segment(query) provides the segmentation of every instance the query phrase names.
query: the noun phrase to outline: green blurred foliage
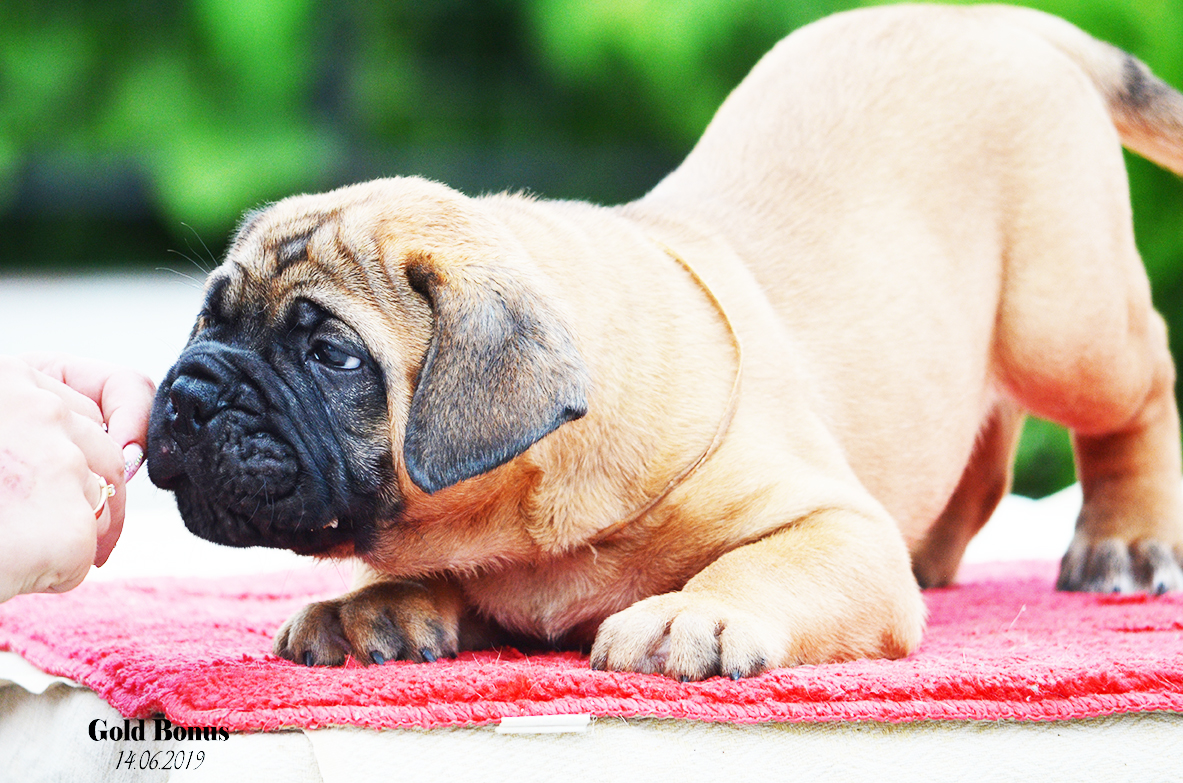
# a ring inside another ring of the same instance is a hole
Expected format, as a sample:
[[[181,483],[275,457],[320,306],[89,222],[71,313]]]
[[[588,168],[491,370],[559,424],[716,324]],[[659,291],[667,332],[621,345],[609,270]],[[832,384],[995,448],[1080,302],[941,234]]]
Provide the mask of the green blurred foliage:
[[[209,245],[215,252],[194,260],[209,266],[243,210],[294,192],[320,190],[376,176],[421,173],[471,192],[520,187],[551,197],[617,201],[640,196],[687,152],[727,93],[766,50],[796,26],[861,3],[825,0],[428,0],[390,2],[290,0],[6,0],[0,7],[0,232],[0,268],[48,268],[140,260],[153,265],[177,265],[166,253]],[[1130,174],[1138,240],[1154,285],[1156,302],[1171,323],[1175,356],[1183,356],[1183,186],[1177,178],[1131,156]],[[1134,53],[1174,85],[1183,85],[1183,0],[1036,0],[1030,2]],[[1038,422],[1023,435],[1016,487],[1038,496],[1072,480],[1066,433]]]

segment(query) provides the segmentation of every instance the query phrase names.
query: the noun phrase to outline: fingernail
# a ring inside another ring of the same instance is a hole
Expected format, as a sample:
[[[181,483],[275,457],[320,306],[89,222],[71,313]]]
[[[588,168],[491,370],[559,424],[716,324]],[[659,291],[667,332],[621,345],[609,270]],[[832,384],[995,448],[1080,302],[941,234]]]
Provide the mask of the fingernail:
[[[136,473],[144,462],[144,453],[142,448],[137,444],[133,443],[125,446],[123,450],[124,462],[124,478],[126,484]]]

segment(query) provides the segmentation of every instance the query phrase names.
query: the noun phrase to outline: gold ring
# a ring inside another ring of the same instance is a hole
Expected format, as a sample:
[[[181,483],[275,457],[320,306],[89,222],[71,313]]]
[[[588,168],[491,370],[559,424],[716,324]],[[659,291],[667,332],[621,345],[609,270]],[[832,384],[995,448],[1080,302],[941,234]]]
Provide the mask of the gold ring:
[[[95,519],[99,519],[106,507],[109,498],[113,496],[116,492],[116,487],[98,474],[94,474],[100,484],[100,498],[93,511]]]

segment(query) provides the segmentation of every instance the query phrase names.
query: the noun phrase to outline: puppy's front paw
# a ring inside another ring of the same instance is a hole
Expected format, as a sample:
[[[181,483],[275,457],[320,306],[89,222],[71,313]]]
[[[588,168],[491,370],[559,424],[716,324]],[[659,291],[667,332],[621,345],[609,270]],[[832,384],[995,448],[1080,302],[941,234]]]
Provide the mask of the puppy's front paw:
[[[430,661],[458,653],[458,603],[452,595],[417,582],[381,582],[364,587],[333,600],[309,604],[290,618],[280,629],[274,641],[273,650],[276,655],[309,666],[339,666],[350,656],[365,664],[374,663],[381,664],[391,660]]]
[[[1086,536],[1077,535],[1062,560],[1057,585],[1057,590],[1085,592],[1110,593],[1150,592],[1160,594],[1165,592],[1183,590],[1183,574],[1180,552],[1165,544],[1154,540],[1144,540],[1130,544],[1116,538],[1094,540]]]
[[[662,674],[681,681],[698,680],[722,674],[736,679],[756,675],[769,666],[782,664],[786,655],[785,645],[772,625],[753,613],[707,595],[676,592],[648,598],[606,619],[599,628],[591,654],[592,668]]]

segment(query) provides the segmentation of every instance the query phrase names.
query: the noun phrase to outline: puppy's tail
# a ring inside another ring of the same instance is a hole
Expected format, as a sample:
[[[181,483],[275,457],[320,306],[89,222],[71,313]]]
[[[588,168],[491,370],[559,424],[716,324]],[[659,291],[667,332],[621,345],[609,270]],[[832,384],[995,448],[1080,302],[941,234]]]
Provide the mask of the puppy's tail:
[[[1145,64],[1119,48],[1097,40],[1060,18],[1027,8],[993,6],[981,8],[987,13],[998,14],[1007,21],[1035,33],[1063,52],[1083,69],[1105,99],[1124,146],[1144,157],[1183,176],[1183,95],[1155,76]]]

